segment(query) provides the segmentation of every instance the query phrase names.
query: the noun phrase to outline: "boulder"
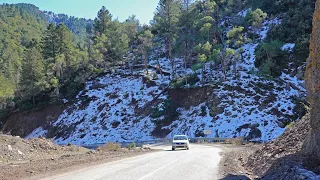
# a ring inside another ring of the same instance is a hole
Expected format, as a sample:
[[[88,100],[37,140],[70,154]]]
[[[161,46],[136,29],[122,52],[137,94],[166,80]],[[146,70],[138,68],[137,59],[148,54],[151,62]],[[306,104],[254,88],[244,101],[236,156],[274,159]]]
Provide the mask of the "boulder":
[[[311,125],[311,129],[307,138],[304,143],[303,152],[310,161],[315,162],[314,166],[320,165],[320,53],[319,55],[320,49],[320,0],[316,0],[316,8],[314,13],[313,22],[313,26],[310,44],[310,52],[309,57],[307,60],[307,64],[305,76],[307,91],[308,100],[311,105],[311,119],[310,121]]]

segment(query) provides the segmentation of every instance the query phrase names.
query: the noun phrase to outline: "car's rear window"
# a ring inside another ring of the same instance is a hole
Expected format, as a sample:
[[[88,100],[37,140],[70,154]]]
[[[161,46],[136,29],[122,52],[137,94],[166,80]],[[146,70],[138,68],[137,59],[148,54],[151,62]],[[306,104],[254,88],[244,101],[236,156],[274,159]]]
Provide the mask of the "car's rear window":
[[[187,140],[187,137],[185,136],[174,136],[174,140]]]

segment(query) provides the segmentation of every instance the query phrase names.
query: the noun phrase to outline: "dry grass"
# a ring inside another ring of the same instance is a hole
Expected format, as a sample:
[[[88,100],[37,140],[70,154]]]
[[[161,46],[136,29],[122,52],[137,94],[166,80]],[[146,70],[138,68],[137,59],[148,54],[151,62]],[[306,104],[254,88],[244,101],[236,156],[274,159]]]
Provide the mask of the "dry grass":
[[[227,144],[242,145],[244,145],[246,143],[244,139],[245,138],[238,137],[240,138],[234,138],[228,139],[223,143]]]
[[[122,144],[109,142],[101,146],[96,150],[100,151],[117,151],[121,150],[121,145]]]

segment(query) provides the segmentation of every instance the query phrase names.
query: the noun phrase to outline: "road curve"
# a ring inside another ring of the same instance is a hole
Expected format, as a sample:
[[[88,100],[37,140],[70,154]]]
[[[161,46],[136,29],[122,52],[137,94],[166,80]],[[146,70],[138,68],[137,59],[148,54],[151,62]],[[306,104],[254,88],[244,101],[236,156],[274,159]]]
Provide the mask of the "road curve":
[[[221,156],[219,155],[220,149],[216,147],[199,145],[190,145],[190,150],[183,150],[171,151],[171,146],[160,146],[157,148],[164,148],[163,151],[156,152],[138,156],[96,166],[91,167],[73,172],[52,177],[46,178],[44,180],[119,180],[181,180],[192,180],[199,179],[204,180],[208,179],[213,180],[218,179],[218,166]]]

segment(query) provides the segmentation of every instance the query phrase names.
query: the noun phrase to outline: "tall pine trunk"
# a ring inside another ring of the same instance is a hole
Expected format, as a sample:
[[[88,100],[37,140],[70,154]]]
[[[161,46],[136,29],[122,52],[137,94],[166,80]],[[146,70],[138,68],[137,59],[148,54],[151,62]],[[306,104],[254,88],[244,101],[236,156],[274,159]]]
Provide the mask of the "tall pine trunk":
[[[187,69],[188,55],[188,43],[189,42],[185,41],[185,46],[184,61],[184,68]],[[185,80],[186,86],[188,83],[188,79],[186,76]]]
[[[174,58],[172,56],[172,47],[171,42],[169,42],[168,47],[169,59],[171,64],[172,72],[172,80],[175,79],[175,71],[174,62]]]
[[[144,61],[146,74],[148,75],[148,57],[147,52],[144,52]]]

